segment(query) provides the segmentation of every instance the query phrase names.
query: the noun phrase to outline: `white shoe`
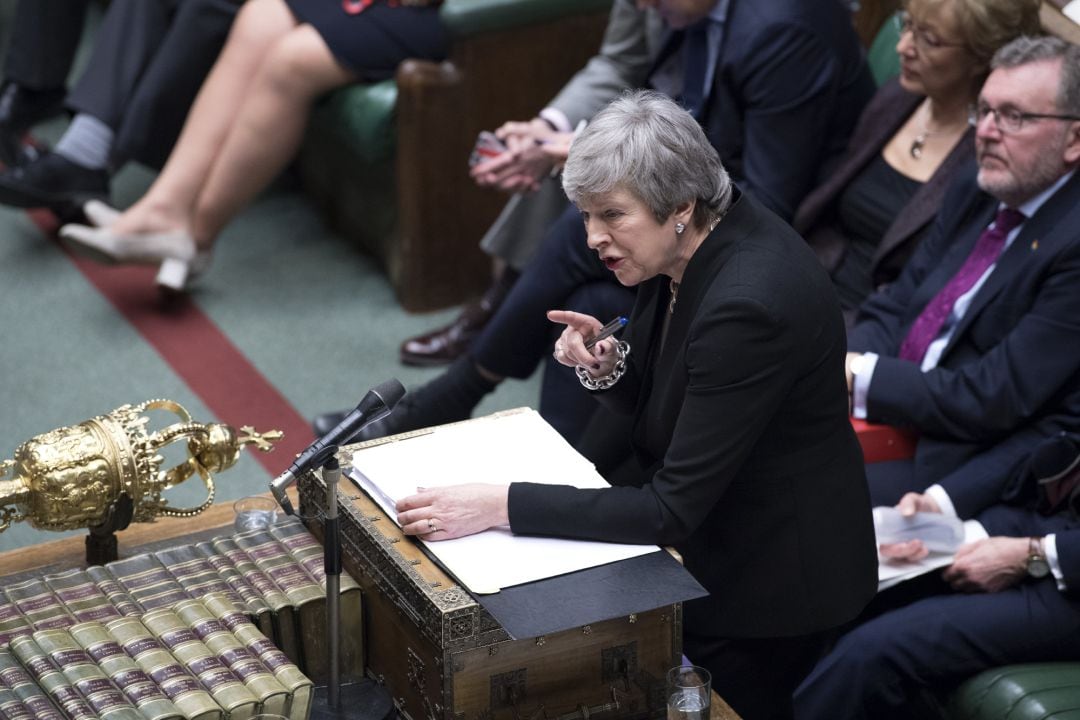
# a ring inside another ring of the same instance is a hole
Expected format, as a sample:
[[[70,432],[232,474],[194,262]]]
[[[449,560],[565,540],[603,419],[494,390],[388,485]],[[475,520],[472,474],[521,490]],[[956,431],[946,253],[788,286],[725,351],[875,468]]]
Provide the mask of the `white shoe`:
[[[88,201],[84,204],[82,209],[85,216],[93,226],[100,228],[108,228],[119,218],[122,213],[118,210],[99,200],[94,199]]]
[[[170,259],[191,263],[198,252],[193,239],[186,231],[117,234],[106,228],[97,228],[76,224],[61,226],[60,237],[71,250],[106,264],[125,263],[158,264]]]
[[[190,261],[186,261],[173,258],[165,259],[161,264],[155,279],[156,284],[163,290],[169,292],[182,292],[200,275],[208,269],[212,256],[210,251],[198,250]]]

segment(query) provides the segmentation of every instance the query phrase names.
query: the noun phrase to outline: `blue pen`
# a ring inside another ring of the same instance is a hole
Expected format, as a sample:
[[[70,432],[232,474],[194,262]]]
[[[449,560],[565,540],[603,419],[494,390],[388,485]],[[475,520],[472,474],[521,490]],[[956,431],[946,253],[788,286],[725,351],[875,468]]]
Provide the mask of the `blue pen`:
[[[585,342],[585,348],[590,351],[598,342],[611,336],[627,324],[628,318],[620,316],[607,323],[600,330],[594,337]]]

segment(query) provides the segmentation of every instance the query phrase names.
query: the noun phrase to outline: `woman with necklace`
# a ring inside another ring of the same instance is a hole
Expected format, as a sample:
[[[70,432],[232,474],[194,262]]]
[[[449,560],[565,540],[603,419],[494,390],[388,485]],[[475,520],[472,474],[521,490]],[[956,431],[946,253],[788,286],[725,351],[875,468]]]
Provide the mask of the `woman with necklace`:
[[[402,530],[433,540],[461,536],[508,523],[514,533],[676,546],[687,568],[711,594],[684,604],[684,653],[711,672],[715,689],[744,719],[791,717],[791,694],[839,626],[856,616],[876,591],[876,554],[861,451],[849,422],[843,367],[845,342],[842,315],[828,277],[800,237],[786,223],[733,185],[698,123],[671,100],[650,91],[625,95],[600,112],[572,144],[563,176],[564,189],[583,214],[589,246],[623,285],[639,287],[633,311],[621,339],[607,338],[586,349],[603,325],[596,317],[556,310],[548,318],[567,325],[553,352],[604,405],[633,419],[633,431],[617,437],[623,474],[598,461],[597,468],[613,487],[590,490],[513,481],[513,468],[507,468],[508,486],[476,484],[425,490],[397,504]]]
[[[939,209],[944,191],[958,171],[974,161],[974,138],[966,118],[988,71],[990,58],[997,49],[1019,35],[1039,33],[1038,0],[911,0],[899,17],[901,32],[897,48],[901,62],[900,77],[883,85],[862,114],[846,153],[829,179],[808,196],[798,208],[792,225],[807,239],[832,276],[846,314],[852,315],[860,303],[876,288],[895,279]]]

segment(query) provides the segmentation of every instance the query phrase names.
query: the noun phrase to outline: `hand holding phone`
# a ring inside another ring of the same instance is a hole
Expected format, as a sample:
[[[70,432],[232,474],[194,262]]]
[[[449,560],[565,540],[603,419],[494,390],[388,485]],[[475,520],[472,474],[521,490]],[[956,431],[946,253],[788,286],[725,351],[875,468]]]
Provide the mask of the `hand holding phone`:
[[[480,132],[469,158],[469,166],[474,167],[480,163],[498,156],[508,150],[507,146],[493,133],[485,130]]]

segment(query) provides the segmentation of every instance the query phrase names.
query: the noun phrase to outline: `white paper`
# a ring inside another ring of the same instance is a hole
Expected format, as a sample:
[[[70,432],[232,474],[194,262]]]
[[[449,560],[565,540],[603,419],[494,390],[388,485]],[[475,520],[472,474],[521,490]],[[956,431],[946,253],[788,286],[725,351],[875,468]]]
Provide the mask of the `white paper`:
[[[609,486],[588,460],[579,454],[533,410],[523,410],[476,419],[466,423],[437,427],[428,433],[356,451],[348,475],[396,522],[395,502],[416,492],[419,487],[429,488],[472,482],[506,485],[513,481],[566,485],[582,488],[601,488]],[[425,543],[431,552],[468,588],[478,594],[492,593],[504,588],[654,552],[658,547],[515,535],[505,526],[467,537]]]
[[[946,566],[953,561],[954,553],[931,552],[926,558],[916,562],[891,560],[882,556],[879,551],[879,592],[907,580]],[[964,545],[989,536],[981,524],[974,520],[964,521]]]
[[[1065,15],[1074,22],[1080,24],[1080,0],[1074,0],[1067,4],[1062,10],[1064,15]]]

